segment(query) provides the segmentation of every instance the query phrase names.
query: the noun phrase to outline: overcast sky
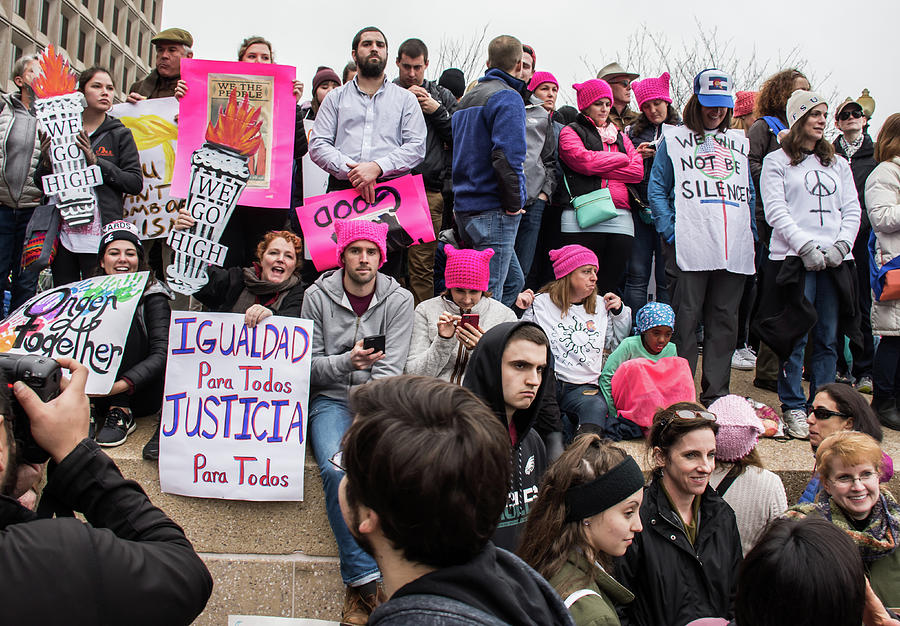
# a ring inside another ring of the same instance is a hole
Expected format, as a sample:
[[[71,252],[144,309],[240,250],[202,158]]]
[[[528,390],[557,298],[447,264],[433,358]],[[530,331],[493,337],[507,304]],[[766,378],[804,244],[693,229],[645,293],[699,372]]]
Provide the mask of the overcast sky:
[[[897,0],[794,2],[783,0],[750,0],[743,2],[656,1],[578,2],[567,0],[503,2],[460,0],[445,2],[318,0],[311,2],[291,0],[165,0],[161,27],[185,27],[195,36],[195,59],[235,60],[240,41],[248,35],[261,35],[273,42],[276,63],[297,66],[299,78],[307,85],[306,100],[316,66],[329,65],[339,73],[348,59],[352,37],[361,26],[378,25],[387,35],[392,60],[398,45],[408,37],[420,37],[428,45],[432,61],[436,60],[441,43],[449,39],[472,40],[488,24],[487,38],[510,33],[536,48],[538,70],[552,71],[561,82],[561,99],[574,100],[571,83],[593,77],[586,66],[601,67],[626,50],[628,36],[645,24],[650,33],[664,32],[672,47],[697,38],[695,19],[718,29],[720,41],[727,42],[740,56],[757,54],[761,61],[769,61],[773,72],[777,60],[797,45],[801,57],[806,59],[815,88],[824,94],[856,97],[867,87],[877,104],[872,126],[873,139],[882,121],[891,113],[900,111],[898,32],[900,4]],[[436,79],[443,67],[429,66],[428,77]],[[758,89],[759,85],[736,84],[738,89]],[[388,64],[388,77],[396,76],[395,66]]]

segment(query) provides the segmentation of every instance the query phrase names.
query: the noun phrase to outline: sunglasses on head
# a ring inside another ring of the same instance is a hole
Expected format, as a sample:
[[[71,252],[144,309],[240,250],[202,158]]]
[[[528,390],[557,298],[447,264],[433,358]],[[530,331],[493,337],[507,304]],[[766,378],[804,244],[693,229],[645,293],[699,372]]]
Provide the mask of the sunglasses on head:
[[[666,421],[663,427],[663,431],[676,420],[693,420],[700,419],[712,422],[716,422],[716,415],[707,411],[698,411],[686,409],[675,411],[671,418]]]
[[[852,110],[846,110],[842,111],[837,117],[839,121],[846,121],[852,117],[856,119],[863,117],[863,112],[859,109],[854,109]]]
[[[833,411],[827,409],[823,407],[816,407],[811,410],[811,412],[817,420],[827,420],[833,417],[840,417],[846,419],[850,418],[851,416],[841,412]]]

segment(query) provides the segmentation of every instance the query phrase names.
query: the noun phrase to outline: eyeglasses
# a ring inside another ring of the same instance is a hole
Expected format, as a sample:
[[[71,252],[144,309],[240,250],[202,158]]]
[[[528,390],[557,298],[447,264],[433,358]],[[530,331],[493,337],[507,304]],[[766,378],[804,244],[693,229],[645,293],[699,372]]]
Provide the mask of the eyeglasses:
[[[851,416],[841,412],[833,411],[827,409],[823,407],[814,407],[811,412],[817,420],[827,420],[833,417],[839,417],[845,419],[851,418]]]
[[[342,463],[342,450],[337,451],[329,460],[333,467],[342,472],[346,474],[346,470]]]
[[[691,420],[702,419],[711,422],[716,422],[716,415],[707,411],[697,411],[684,409],[676,411],[673,415],[672,418],[668,419],[662,428],[663,433],[675,420]]]
[[[843,487],[849,487],[853,485],[858,481],[863,484],[871,483],[878,478],[878,473],[871,471],[865,471],[856,476],[852,476],[848,474],[845,474],[832,479],[833,482]]]
[[[611,85],[613,85],[617,84],[627,89],[631,87],[631,81],[630,81],[626,79],[621,79],[619,80],[611,80],[607,82]]]
[[[859,109],[854,109],[849,111],[845,110],[841,111],[837,118],[840,121],[844,121],[849,120],[851,116],[856,119],[863,117],[863,112]]]

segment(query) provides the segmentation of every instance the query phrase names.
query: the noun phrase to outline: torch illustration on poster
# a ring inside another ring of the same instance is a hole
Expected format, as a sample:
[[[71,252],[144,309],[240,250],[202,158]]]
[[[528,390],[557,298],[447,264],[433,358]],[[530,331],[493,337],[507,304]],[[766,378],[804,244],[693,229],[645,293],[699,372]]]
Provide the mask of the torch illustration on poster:
[[[210,264],[219,266],[223,264],[227,248],[218,242],[229,219],[250,176],[248,161],[258,152],[261,142],[259,109],[250,105],[246,95],[238,105],[236,93],[232,89],[225,109],[220,109],[217,121],[208,124],[205,136],[206,142],[194,152],[191,158],[191,175],[186,209],[197,222],[190,229],[170,232],[167,242],[174,251],[174,263],[167,268],[169,286],[177,292],[188,295],[195,293],[208,282],[206,267]]]
[[[75,88],[76,80],[68,62],[50,45],[40,59],[41,75],[35,78],[32,84],[36,97],[35,110],[42,129],[50,138],[50,159],[54,173],[42,177],[43,191],[48,195],[56,195],[61,216],[70,227],[86,225],[92,221],[96,207],[96,198],[90,187],[103,183],[99,165],[88,166],[83,153],[76,142],[78,136],[82,129],[82,112],[86,105],[84,95]]]

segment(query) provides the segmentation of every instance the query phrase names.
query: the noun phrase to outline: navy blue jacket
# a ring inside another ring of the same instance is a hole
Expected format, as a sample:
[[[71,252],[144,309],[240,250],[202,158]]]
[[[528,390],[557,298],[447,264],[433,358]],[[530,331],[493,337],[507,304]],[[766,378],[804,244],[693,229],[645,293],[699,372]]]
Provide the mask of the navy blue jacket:
[[[454,196],[454,210],[458,212],[480,212],[490,210],[518,211],[525,205],[526,189],[524,166],[526,151],[524,102],[521,93],[525,83],[494,67],[488,70],[473,89],[463,97],[452,119],[453,149],[452,176]]]

